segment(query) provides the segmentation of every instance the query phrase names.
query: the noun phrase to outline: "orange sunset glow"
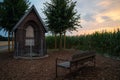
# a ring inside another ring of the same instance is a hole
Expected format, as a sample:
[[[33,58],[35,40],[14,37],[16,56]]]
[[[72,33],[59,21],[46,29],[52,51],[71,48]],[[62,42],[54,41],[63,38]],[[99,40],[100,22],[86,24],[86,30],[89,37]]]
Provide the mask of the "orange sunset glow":
[[[79,0],[77,4],[77,8],[82,10],[77,10],[81,12],[80,15],[81,13],[81,18],[80,23],[81,21],[82,28],[78,28],[78,31],[76,32],[74,31],[70,34],[69,32],[68,35],[76,35],[91,34],[97,31],[100,32],[106,31],[108,32],[112,32],[118,29],[120,29],[120,4],[119,6],[120,0],[95,0],[90,2],[89,0]]]

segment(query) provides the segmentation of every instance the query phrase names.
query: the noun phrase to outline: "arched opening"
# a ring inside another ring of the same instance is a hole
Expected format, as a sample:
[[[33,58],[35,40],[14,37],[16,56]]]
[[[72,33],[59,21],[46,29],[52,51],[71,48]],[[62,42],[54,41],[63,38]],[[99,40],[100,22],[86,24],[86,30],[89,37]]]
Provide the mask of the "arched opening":
[[[26,29],[26,38],[25,45],[28,46],[34,46],[34,30],[32,26],[30,24]]]
[[[35,52],[34,54],[33,50],[35,43],[35,34],[34,36],[35,32],[34,34],[34,29],[32,25],[28,25],[25,30],[26,30],[25,39],[26,52],[26,56],[31,56],[31,57],[35,55]]]
[[[29,37],[27,38],[31,37],[30,38],[33,37],[34,37],[34,30],[32,26],[30,24],[26,29],[26,37]]]

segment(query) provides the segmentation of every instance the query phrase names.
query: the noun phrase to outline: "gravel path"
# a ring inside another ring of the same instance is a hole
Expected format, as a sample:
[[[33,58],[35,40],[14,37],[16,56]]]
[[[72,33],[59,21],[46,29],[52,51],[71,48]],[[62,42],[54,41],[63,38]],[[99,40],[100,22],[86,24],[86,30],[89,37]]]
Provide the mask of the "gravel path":
[[[0,51],[4,51],[4,50],[8,49],[8,46],[0,46]],[[12,46],[9,47],[12,48]]]
[[[63,69],[59,69],[59,74],[60,76],[56,79],[55,76],[55,60],[57,57],[66,59],[70,58],[70,57],[74,52],[75,54],[75,50],[67,50],[65,51],[52,51],[47,54],[50,56],[42,59],[34,60],[16,59],[18,60],[14,59],[13,60],[12,53],[1,53],[0,56],[0,80],[116,80],[120,80],[120,61],[111,59],[112,58],[108,58],[98,55],[96,57],[96,67],[93,71],[93,68],[91,67],[85,67],[82,69],[77,71],[77,73],[73,73],[75,74],[71,76],[67,73],[70,71]]]

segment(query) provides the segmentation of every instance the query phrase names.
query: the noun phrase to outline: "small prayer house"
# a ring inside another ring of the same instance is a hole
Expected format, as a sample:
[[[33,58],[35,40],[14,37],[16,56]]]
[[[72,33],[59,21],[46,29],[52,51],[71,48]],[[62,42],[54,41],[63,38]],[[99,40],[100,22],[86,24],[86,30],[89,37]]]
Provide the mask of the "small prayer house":
[[[15,48],[15,54],[14,56],[18,58],[25,57],[41,57],[45,56],[47,52],[45,38],[45,33],[47,32],[44,24],[35,7],[36,6],[32,6],[19,21],[15,26],[13,29],[15,38],[14,39],[15,43],[14,46],[15,44],[14,50]]]

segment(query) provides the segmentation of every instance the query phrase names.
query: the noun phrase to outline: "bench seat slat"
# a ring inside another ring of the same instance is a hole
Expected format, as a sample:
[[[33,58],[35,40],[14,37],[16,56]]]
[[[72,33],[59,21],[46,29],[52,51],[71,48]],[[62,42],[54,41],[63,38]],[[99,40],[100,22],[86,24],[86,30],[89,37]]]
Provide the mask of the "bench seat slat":
[[[69,61],[65,61],[65,62],[58,63],[57,66],[65,68],[70,68],[70,62]]]

